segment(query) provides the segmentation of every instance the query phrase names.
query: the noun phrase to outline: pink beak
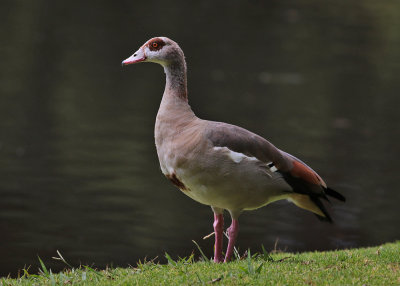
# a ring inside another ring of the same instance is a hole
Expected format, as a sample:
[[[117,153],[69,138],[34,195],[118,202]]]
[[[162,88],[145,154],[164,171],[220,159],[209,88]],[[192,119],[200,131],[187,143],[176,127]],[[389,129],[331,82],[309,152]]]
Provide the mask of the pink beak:
[[[147,58],[142,48],[141,48],[131,56],[123,61],[122,62],[122,66],[126,66],[127,65],[136,63],[145,61]]]

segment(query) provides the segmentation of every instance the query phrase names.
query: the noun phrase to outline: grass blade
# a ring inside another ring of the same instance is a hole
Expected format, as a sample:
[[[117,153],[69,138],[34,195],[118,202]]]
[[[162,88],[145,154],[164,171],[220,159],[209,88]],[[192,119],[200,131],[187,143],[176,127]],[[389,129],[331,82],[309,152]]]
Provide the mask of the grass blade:
[[[261,271],[264,264],[265,263],[261,263],[257,269],[255,271],[256,274],[260,274]]]
[[[248,271],[250,274],[254,274],[254,268],[252,264],[252,259],[250,249],[249,247],[247,254],[247,257]]]
[[[273,262],[274,260],[271,255],[271,254],[267,252],[264,246],[265,245],[261,245],[263,254],[263,259],[266,261]]]
[[[72,265],[69,264],[64,258],[61,254],[59,250],[57,250],[58,257],[51,257],[56,260],[61,260],[61,261],[72,269],[73,268]]]
[[[84,266],[84,267],[86,270],[91,272],[95,274],[100,277],[103,277],[103,275],[99,273],[99,272],[88,266]]]
[[[209,261],[209,260],[200,247],[197,243],[196,241],[192,240],[192,241],[197,247],[202,256],[205,261]]]
[[[49,272],[51,284],[53,286],[57,285],[56,284],[53,273],[52,274],[51,268]]]
[[[165,256],[170,264],[174,266],[177,266],[177,264],[170,256],[167,252],[165,252]]]
[[[45,265],[39,256],[38,257],[39,261],[42,269],[38,269],[41,270],[44,275],[48,277],[49,275],[49,273]]]
[[[199,284],[200,282],[203,286],[205,284],[202,280],[197,272],[195,272],[196,275],[199,281]]]

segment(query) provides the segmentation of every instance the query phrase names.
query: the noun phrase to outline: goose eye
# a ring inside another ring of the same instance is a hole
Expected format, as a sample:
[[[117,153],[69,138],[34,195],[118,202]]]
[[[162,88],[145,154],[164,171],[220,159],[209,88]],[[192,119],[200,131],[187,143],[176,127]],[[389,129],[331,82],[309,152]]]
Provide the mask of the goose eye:
[[[161,49],[165,44],[161,39],[155,39],[155,40],[149,43],[148,46],[151,51],[157,51]]]

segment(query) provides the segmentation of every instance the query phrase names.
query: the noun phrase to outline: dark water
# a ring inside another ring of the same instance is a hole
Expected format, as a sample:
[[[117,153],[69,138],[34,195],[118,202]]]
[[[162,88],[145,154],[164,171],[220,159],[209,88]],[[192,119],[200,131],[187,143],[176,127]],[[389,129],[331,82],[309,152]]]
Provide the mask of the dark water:
[[[1,1],[0,6],[0,93],[0,274],[5,275],[29,265],[37,271],[37,254],[54,270],[62,268],[62,264],[51,259],[58,249],[74,266],[82,263],[102,267],[113,265],[126,266],[146,257],[163,256],[165,251],[174,256],[188,256],[195,247],[191,240],[196,240],[210,257],[212,249],[212,238],[203,242],[202,237],[212,232],[212,213],[209,207],[198,204],[174,188],[162,175],[159,169],[153,138],[154,121],[164,86],[164,75],[160,66],[144,64],[122,69],[119,64],[151,36],[166,35],[177,41],[185,52],[189,69],[189,102],[199,117],[237,124],[266,137],[279,147],[303,159],[321,174],[329,184],[349,198],[346,204],[335,202],[331,208],[336,225],[320,223],[313,215],[283,201],[242,215],[238,246],[243,250],[249,247],[257,251],[262,243],[270,250],[279,237],[278,247],[292,251],[331,249],[373,245],[400,239],[399,178],[400,2],[396,1],[237,1],[230,5],[206,1],[195,3],[189,1],[100,1],[87,2],[23,1]]]

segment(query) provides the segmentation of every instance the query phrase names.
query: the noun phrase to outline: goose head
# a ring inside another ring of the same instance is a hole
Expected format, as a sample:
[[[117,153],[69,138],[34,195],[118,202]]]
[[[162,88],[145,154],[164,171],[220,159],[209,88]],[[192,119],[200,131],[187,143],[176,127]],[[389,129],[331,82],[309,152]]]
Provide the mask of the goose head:
[[[123,66],[136,63],[143,62],[152,62],[157,63],[165,67],[176,61],[178,61],[184,57],[183,53],[177,43],[168,38],[164,37],[156,37],[149,40],[144,44],[131,56],[123,61],[122,62]]]

